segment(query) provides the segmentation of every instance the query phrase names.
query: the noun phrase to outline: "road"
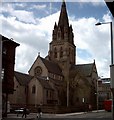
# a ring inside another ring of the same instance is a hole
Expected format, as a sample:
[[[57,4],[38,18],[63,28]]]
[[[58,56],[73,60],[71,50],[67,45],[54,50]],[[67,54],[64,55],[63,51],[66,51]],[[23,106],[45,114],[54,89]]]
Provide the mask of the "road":
[[[39,119],[42,120],[58,120],[56,119],[63,120],[112,120],[111,117],[112,113],[111,112],[101,111],[96,112],[98,111],[93,111],[91,112],[86,113],[82,112],[76,113],[62,114],[42,114],[42,118]],[[21,115],[18,116],[18,117],[14,114],[10,114],[7,116],[9,117],[3,120],[25,120],[21,118],[23,116]],[[37,120],[36,117],[36,113],[31,113],[28,115],[27,116],[26,120]]]

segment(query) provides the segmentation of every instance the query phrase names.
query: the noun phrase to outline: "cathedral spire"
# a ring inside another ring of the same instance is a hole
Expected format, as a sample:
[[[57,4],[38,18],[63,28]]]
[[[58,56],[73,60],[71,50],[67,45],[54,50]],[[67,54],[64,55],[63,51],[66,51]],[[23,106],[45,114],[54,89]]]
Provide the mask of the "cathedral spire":
[[[67,13],[65,0],[63,0],[60,14],[58,25],[58,27],[65,27],[69,26],[68,16]]]
[[[69,60],[68,62],[71,64],[75,64],[75,51],[74,38],[73,30],[71,24],[69,27],[69,20],[68,18],[66,5],[65,0],[63,0],[62,3],[61,8],[60,15],[59,19],[58,24],[55,23],[52,35],[52,42],[50,43],[50,47],[49,54],[50,60],[58,62],[59,64],[63,66],[63,61],[67,63],[67,60]]]

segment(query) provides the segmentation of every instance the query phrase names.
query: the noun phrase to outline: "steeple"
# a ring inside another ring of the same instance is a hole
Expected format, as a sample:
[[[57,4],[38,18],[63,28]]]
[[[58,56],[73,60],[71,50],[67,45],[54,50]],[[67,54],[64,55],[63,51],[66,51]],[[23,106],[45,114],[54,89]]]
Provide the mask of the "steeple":
[[[61,8],[60,16],[59,19],[58,24],[55,23],[52,35],[52,40],[50,44],[49,55],[50,60],[55,61],[64,66],[63,63],[64,61],[64,63],[68,61],[66,60],[68,60],[70,64],[75,64],[75,55],[76,51],[75,53],[74,37],[72,26],[73,25],[69,25],[69,22],[67,13],[66,4],[64,0],[63,0]]]
[[[69,25],[67,12],[66,8],[66,4],[64,0],[63,0],[60,14],[58,25],[58,27],[68,27]]]

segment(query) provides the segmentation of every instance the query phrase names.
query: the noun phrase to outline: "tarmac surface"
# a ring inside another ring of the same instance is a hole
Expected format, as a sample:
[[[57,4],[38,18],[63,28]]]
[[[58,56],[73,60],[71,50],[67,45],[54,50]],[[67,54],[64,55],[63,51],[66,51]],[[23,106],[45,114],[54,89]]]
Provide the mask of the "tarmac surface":
[[[6,118],[1,120],[113,120],[110,118],[39,118],[41,119],[33,118]]]
[[[6,118],[0,119],[3,120],[112,120],[111,117],[111,113],[101,110],[102,111],[93,111],[90,113],[81,112],[75,113],[58,114],[47,114],[43,113],[41,118],[36,118],[36,113],[29,113],[31,114],[27,115],[27,118],[22,118],[22,115],[19,115],[18,118],[16,114],[8,114],[8,117]],[[101,118],[96,118],[96,117],[100,117]]]

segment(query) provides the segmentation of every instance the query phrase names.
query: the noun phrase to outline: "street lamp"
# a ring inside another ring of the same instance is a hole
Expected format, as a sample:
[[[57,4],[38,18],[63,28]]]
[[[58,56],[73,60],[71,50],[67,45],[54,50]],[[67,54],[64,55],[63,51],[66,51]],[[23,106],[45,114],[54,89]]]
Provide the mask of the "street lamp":
[[[0,92],[0,96],[2,96],[2,39],[0,37],[0,89],[1,87]],[[2,97],[0,97],[0,106],[2,106],[2,101]],[[0,118],[2,118],[2,107],[0,109],[0,114],[1,114]]]
[[[2,39],[0,39],[0,81],[2,77],[2,75],[1,77],[2,71]],[[2,82],[1,80],[0,82]]]
[[[110,72],[111,82],[112,96],[112,100],[113,98],[112,103],[112,116],[113,120],[114,120],[114,68],[113,61],[114,63],[113,49],[113,35],[112,22],[108,22],[102,23],[100,22],[94,25],[110,24],[110,28],[111,38],[111,59]]]
[[[110,28],[111,36],[111,65],[113,65],[113,33],[112,26],[112,22],[107,22],[103,23],[99,22],[95,24],[96,26],[104,24],[110,24]]]

